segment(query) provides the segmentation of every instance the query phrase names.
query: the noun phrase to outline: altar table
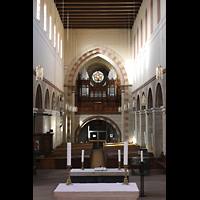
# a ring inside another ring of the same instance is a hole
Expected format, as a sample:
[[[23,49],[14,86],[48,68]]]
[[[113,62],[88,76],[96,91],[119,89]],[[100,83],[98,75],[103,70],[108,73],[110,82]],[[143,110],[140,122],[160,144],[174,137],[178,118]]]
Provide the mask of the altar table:
[[[95,171],[95,169],[93,168],[85,168],[84,170],[78,169],[71,169],[70,174],[71,179],[72,183],[110,183],[123,182],[124,180],[125,173],[124,168],[121,168],[119,171],[118,168],[107,168],[107,170],[105,171]],[[129,181],[129,170],[127,170],[127,177]]]
[[[95,200],[123,200],[136,200],[139,196],[139,191],[137,186],[136,183],[129,183],[129,185],[122,185],[122,183],[74,183],[71,185],[66,185],[66,183],[60,183],[54,191],[54,197],[58,200]]]

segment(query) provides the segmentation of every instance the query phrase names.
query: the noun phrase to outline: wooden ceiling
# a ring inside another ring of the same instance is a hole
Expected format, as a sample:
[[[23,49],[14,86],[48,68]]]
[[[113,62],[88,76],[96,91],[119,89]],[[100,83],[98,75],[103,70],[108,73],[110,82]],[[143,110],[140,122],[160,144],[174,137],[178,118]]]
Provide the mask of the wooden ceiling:
[[[142,0],[54,0],[56,6],[61,18],[64,28],[103,28],[132,28],[133,24],[141,5]]]

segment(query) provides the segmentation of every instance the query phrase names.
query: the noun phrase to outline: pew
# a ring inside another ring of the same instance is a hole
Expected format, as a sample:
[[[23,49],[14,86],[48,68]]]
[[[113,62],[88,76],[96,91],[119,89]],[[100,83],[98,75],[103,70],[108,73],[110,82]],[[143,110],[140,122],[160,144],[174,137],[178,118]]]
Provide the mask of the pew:
[[[124,150],[124,143],[122,142],[118,142],[120,143],[104,143],[103,146],[103,150],[105,159],[106,167],[109,168],[117,168],[118,166],[118,149],[122,150],[121,151],[121,167],[123,166]],[[131,169],[131,158],[137,156],[138,156],[138,151],[140,150],[140,146],[134,145],[136,144],[128,143],[128,168]]]
[[[43,169],[66,169],[67,163],[67,145],[68,144],[64,143],[63,144],[59,146],[50,154],[44,157],[41,161],[40,168]],[[93,145],[94,144],[86,143],[72,143],[71,148],[71,162],[72,168],[81,168],[81,154],[83,148],[84,150],[84,164],[85,168],[90,168],[92,155]]]
[[[157,165],[162,167],[162,169],[163,167],[165,171],[163,172],[166,173],[166,154],[165,156],[163,150],[160,155],[157,159]]]

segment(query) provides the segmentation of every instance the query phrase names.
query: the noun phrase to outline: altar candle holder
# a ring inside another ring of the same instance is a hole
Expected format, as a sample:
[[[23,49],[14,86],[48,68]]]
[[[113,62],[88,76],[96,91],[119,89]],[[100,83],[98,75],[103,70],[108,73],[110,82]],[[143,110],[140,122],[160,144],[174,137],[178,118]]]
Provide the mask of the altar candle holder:
[[[118,162],[118,170],[121,170],[121,162]]]
[[[67,180],[66,185],[71,185],[72,184],[70,175],[71,165],[67,165],[67,168],[68,174],[67,174],[68,176]]]
[[[81,170],[84,170],[84,162],[81,162],[82,164]]]
[[[129,185],[127,177],[127,173],[128,165],[124,165],[125,172],[125,176],[124,180],[123,185]]]

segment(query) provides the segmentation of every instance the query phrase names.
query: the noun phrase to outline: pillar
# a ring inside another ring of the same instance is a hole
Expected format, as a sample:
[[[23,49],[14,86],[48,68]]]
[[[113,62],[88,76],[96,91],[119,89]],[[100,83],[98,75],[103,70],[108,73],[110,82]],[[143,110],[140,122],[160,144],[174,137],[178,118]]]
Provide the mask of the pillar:
[[[121,114],[121,142],[124,142],[124,138],[125,140],[124,135],[124,109],[122,109]],[[123,88],[121,88],[121,104],[122,108],[124,105],[124,101],[125,89]]]
[[[134,136],[135,134],[136,143],[139,144],[140,142],[139,133],[138,135],[139,129],[139,111],[134,111],[135,115],[135,132]]]
[[[153,148],[152,143],[151,134],[153,133],[152,120],[152,110],[150,109],[146,109],[144,110],[145,112],[145,116],[146,126],[146,130],[145,128],[146,132],[146,147],[149,152],[153,152]]]
[[[75,135],[75,112],[72,112],[71,110],[71,142],[75,142],[75,137],[74,139]],[[72,101],[71,102],[72,104],[70,105],[75,106],[75,89],[73,86],[71,90],[71,95]]]
[[[166,107],[165,106],[161,106],[162,112],[162,117],[163,131],[163,149],[165,156],[166,154]]]
[[[146,132],[145,127],[145,112],[144,110],[140,110],[139,113],[139,131],[140,135],[139,138],[140,136],[140,141],[139,145],[143,148],[146,148],[146,145],[144,135],[145,130]]]
[[[163,150],[163,132],[162,115],[162,109],[160,108],[152,108],[153,126],[153,149],[154,157],[159,157],[160,154]]]

